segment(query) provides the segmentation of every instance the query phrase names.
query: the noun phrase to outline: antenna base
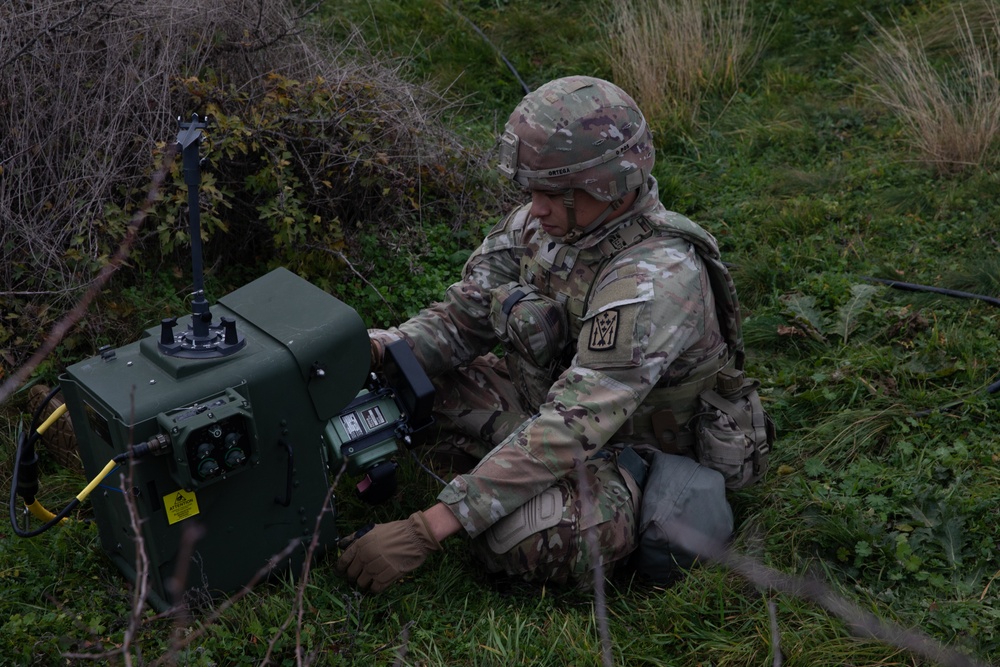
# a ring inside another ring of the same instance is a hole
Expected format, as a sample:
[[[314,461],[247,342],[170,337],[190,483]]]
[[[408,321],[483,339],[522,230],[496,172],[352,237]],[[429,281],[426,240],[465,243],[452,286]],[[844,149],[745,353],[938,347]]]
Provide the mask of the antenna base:
[[[189,325],[185,331],[174,336],[173,329],[177,322],[175,317],[161,321],[161,332],[158,348],[162,354],[172,357],[194,359],[208,359],[228,356],[237,352],[246,346],[246,338],[237,331],[235,319],[223,317],[218,325],[208,324],[206,334],[200,335],[195,333],[193,326]]]

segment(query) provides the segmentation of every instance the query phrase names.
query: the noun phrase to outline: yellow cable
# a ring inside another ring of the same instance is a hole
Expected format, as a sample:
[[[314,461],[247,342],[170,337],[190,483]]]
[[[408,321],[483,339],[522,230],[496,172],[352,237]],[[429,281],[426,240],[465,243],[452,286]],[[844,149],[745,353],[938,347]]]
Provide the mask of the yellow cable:
[[[60,417],[67,411],[67,407],[65,403],[56,408],[50,416],[36,429],[38,434],[41,435]]]
[[[81,503],[118,464],[113,458],[96,477],[76,497]],[[36,498],[32,503],[25,506],[36,519],[46,523],[55,519],[57,516],[42,506]],[[60,523],[67,521],[65,517]]]
[[[37,499],[27,506],[27,508],[35,518],[43,522],[49,522],[57,517],[41,505],[37,500]],[[66,519],[62,520],[66,522]]]
[[[113,459],[108,462],[104,468],[76,497],[81,503],[118,464],[114,459]]]
[[[116,461],[111,459],[102,470],[75,498],[80,502],[84,501],[108,474],[118,465]],[[53,521],[57,517],[43,506],[35,499],[27,508],[31,514],[41,521],[46,522]],[[36,429],[38,434],[42,435],[54,422],[68,411],[65,403],[56,408],[48,418]]]

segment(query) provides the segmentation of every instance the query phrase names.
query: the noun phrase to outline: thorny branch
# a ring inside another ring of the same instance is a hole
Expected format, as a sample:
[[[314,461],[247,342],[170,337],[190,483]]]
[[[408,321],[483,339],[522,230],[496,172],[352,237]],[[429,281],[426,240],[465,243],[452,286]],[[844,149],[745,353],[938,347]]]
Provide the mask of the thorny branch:
[[[780,632],[777,617],[777,607],[776,602],[772,599],[767,599],[767,607],[769,615],[771,627],[771,639],[773,659],[772,664],[773,667],[782,667],[783,658],[780,648]]]
[[[232,596],[223,601],[215,611],[201,623],[199,627],[180,639],[170,651],[151,663],[149,667],[157,667],[164,664],[173,664],[179,652],[186,648],[199,639],[222,617],[225,612],[253,590],[271,571],[302,545],[298,539],[291,541],[282,551],[272,556],[266,564],[259,569],[245,586]]]
[[[141,527],[141,521],[134,496],[130,491],[133,487],[135,460],[130,458],[127,474],[120,474],[119,481],[128,513],[134,541],[135,555],[135,569],[136,577],[132,608],[128,624],[124,635],[121,651],[126,667],[132,667],[132,659],[130,648],[141,623],[148,596],[149,569],[150,563]],[[130,397],[131,407],[129,434],[129,442],[133,442],[133,434],[135,403],[134,389]]]
[[[339,482],[346,469],[347,462],[346,458],[328,490],[320,511],[317,515],[311,541],[307,549],[297,587],[295,603],[280,628],[276,631],[269,644],[267,652],[261,663],[262,666],[269,664],[271,656],[277,641],[288,627],[294,615],[296,619],[296,657],[297,665],[303,665],[302,646],[301,640],[304,617],[305,603],[304,598],[310,575],[312,562],[316,551],[320,546],[319,541],[322,523],[327,514],[333,512],[332,501]]]
[[[109,660],[121,655],[126,667],[132,667],[133,661],[131,647],[140,626],[148,598],[149,567],[150,563],[141,528],[142,519],[140,518],[134,495],[130,491],[134,486],[134,459],[130,459],[127,474],[119,473],[119,488],[122,492],[132,531],[135,551],[135,586],[132,598],[132,608],[120,648],[102,653],[65,653],[61,656],[68,659]],[[134,391],[132,398],[130,424],[134,424]],[[133,440],[130,427],[129,442]]]

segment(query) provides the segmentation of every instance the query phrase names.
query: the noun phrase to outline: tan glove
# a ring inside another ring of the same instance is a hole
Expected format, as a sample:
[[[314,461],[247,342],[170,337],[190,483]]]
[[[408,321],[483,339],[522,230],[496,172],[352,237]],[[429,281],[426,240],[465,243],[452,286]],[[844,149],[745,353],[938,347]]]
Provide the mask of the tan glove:
[[[374,338],[370,338],[371,355],[370,360],[370,371],[375,372],[380,372],[382,368],[384,353],[384,347],[382,343]]]
[[[364,589],[370,588],[372,592],[380,592],[405,575],[418,568],[431,552],[441,550],[441,544],[434,538],[422,513],[417,511],[405,520],[376,525],[366,532],[363,530],[341,541],[341,546],[348,545],[336,564],[339,572],[345,573],[349,581]]]

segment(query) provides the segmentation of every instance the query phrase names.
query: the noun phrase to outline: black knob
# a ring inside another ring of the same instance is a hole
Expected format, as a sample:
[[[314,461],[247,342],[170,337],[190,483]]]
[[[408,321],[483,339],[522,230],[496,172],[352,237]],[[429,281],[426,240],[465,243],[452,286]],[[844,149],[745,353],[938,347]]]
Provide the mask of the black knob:
[[[161,320],[161,332],[160,343],[164,345],[169,345],[174,343],[173,328],[177,323],[177,317],[172,317],[170,318],[165,318]]]
[[[222,317],[221,320],[224,330],[224,343],[228,345],[233,345],[238,344],[239,340],[236,327],[236,320],[229,317]]]

